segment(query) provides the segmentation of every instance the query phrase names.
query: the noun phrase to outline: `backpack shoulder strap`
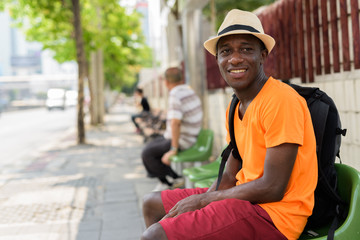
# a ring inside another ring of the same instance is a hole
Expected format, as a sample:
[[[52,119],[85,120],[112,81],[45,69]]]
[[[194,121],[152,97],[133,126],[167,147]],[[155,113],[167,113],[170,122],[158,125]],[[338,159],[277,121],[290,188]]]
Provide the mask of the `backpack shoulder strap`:
[[[234,118],[237,105],[239,102],[239,100],[235,94],[233,94],[233,98],[230,106],[228,120],[228,125],[230,137],[230,141],[229,145],[231,145],[233,150],[232,153],[232,154],[236,159],[240,160],[241,158],[237,148],[235,136],[234,131]]]
[[[230,137],[230,142],[228,145],[223,151],[221,155],[222,159],[220,164],[217,182],[216,190],[218,190],[222,177],[226,162],[232,150],[233,150],[233,153],[232,153],[235,158],[240,159],[241,159],[237,149],[236,144],[234,133],[234,117],[236,109],[236,107],[239,101],[235,94],[233,94],[233,96],[229,110],[228,117],[228,125]],[[235,149],[237,153],[234,153]],[[238,157],[234,156],[237,154]]]

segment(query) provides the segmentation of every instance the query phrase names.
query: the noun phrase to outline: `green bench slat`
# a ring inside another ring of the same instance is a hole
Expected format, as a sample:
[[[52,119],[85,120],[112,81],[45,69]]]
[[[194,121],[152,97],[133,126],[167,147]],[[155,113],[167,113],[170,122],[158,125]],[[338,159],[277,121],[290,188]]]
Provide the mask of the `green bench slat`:
[[[181,162],[193,162],[204,161],[208,160],[212,153],[213,140],[214,136],[213,131],[209,129],[201,129],[196,142],[193,146],[186,150],[182,151],[181,151],[176,155],[172,156],[170,159],[171,161],[176,163]]]
[[[215,161],[208,164],[203,165],[198,167],[186,168],[183,171],[183,175],[187,177],[191,182],[196,182],[207,178],[216,177],[218,174],[219,167],[220,165],[221,157],[218,157]]]
[[[218,177],[211,177],[213,178],[209,178],[205,179],[195,182],[195,187],[203,188],[207,188],[210,187],[217,178]]]

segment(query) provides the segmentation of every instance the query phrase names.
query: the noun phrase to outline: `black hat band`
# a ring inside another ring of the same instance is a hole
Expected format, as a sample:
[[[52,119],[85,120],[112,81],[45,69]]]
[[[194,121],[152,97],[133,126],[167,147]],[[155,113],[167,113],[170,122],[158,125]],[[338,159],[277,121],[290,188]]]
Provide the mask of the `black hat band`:
[[[258,30],[250,26],[246,25],[234,24],[236,25],[232,25],[227,27],[220,32],[218,33],[218,37],[219,36],[228,32],[236,30],[246,30],[250,32],[261,33]]]

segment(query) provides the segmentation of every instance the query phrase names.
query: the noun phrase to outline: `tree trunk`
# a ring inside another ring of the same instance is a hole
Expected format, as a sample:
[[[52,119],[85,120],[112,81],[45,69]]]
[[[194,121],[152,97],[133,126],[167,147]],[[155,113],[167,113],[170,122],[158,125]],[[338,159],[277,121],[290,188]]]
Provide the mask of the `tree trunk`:
[[[97,50],[91,53],[91,71],[89,81],[91,96],[90,106],[91,120],[92,125],[104,124],[104,83],[103,60],[103,53],[101,49],[97,49]],[[99,30],[101,31],[101,17],[99,4],[95,1],[93,1],[94,6],[96,6],[97,17],[98,19],[94,21],[94,25],[96,24]]]
[[[211,12],[211,31],[212,35],[216,35],[216,9],[215,0],[211,0],[210,6]]]
[[[99,124],[103,124],[104,122],[105,107],[104,88],[104,79],[103,60],[103,53],[102,49],[98,49],[97,52],[97,62],[98,64],[97,69],[98,69],[97,73],[98,82],[97,80],[98,86],[97,84],[98,92],[98,97],[97,95],[98,101],[98,116],[97,121]]]
[[[176,1],[172,9],[171,10],[176,20],[177,24],[178,34],[179,32],[180,46],[182,47],[182,51],[184,51],[184,47],[183,40],[184,42],[183,35],[183,31],[182,24],[179,24],[179,23],[181,20],[181,13],[179,9],[179,1],[177,0]]]
[[[105,112],[104,107],[105,103],[104,102],[104,84],[103,61],[103,54],[101,48],[96,51],[91,53],[91,72],[89,81],[92,89],[91,94],[91,125],[103,124],[104,112]]]
[[[97,117],[98,111],[96,101],[97,103],[97,95],[96,82],[97,78],[96,69],[96,54],[95,52],[91,52],[90,57],[90,71],[89,78],[90,98],[90,124],[92,125],[96,125],[97,123]]]
[[[79,0],[72,0],[73,11],[74,19],[73,26],[74,24],[77,57],[78,69],[78,91],[77,124],[77,131],[78,129],[77,140],[80,145],[81,144],[85,143],[85,137],[84,114],[84,82],[86,78],[86,61],[81,23],[80,9],[80,5]]]

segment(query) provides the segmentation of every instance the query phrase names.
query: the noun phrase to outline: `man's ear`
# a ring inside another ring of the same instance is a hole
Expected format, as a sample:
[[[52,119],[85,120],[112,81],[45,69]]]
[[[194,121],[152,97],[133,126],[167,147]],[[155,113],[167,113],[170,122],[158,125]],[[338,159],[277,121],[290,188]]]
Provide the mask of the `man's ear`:
[[[268,56],[268,51],[269,50],[265,49],[261,51],[261,64],[265,64],[264,63]]]

